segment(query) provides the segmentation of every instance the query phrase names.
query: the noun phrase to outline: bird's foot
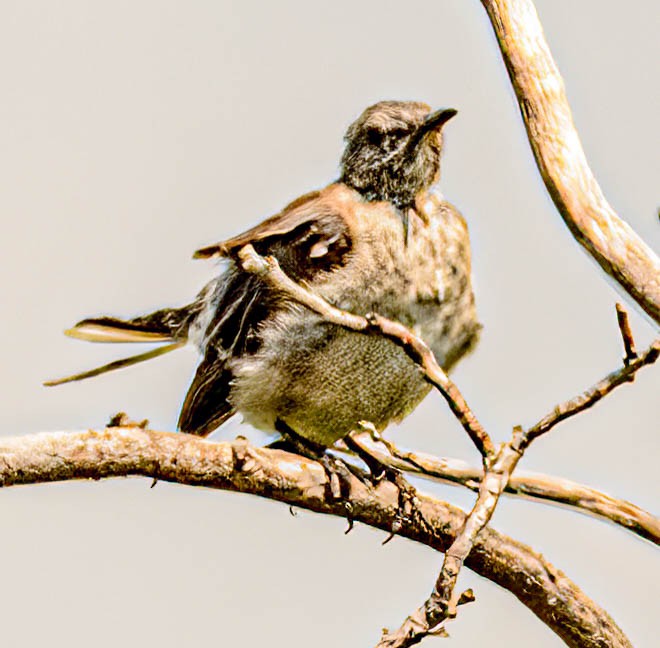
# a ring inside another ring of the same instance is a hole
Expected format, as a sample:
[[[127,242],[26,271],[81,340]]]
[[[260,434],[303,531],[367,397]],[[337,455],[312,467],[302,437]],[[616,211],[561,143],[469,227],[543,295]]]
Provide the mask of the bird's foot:
[[[324,447],[300,436],[283,423],[278,422],[277,428],[282,437],[266,447],[286,450],[318,462],[322,465],[326,475],[326,499],[334,504],[340,503],[343,507],[348,523],[347,533],[353,529],[353,507],[349,500],[350,483],[354,476],[360,477],[359,471],[353,468],[341,459],[327,452]]]
[[[334,456],[325,451],[318,459],[319,463],[323,466],[327,479],[327,490],[326,497],[334,503],[340,503],[343,507],[348,524],[345,534],[348,534],[352,530],[354,525],[353,512],[353,507],[349,499],[350,489],[350,483],[354,475],[349,465],[341,459]]]
[[[394,468],[386,467],[382,478],[386,479],[397,487],[398,491],[398,497],[397,506],[389,534],[382,543],[384,545],[391,541],[399,532],[405,524],[411,523],[415,516],[421,516],[416,489],[408,482],[400,471]]]
[[[404,525],[418,519],[423,522],[423,517],[420,512],[416,489],[407,481],[401,471],[385,463],[352,437],[348,435],[344,440],[345,444],[359,456],[369,469],[369,478],[373,486],[377,487],[382,481],[386,481],[396,486],[398,491],[398,499],[394,517],[389,534],[382,544],[388,544]],[[371,423],[361,422],[361,428],[369,432],[374,440],[384,441]]]

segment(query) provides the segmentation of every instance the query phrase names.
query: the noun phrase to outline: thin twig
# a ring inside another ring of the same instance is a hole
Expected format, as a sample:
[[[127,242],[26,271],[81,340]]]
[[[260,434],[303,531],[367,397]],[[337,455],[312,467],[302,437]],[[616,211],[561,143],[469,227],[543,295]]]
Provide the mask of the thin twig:
[[[295,301],[320,315],[327,321],[354,331],[364,331],[370,326],[366,318],[338,309],[319,296],[290,279],[281,269],[275,257],[264,257],[258,254],[252,245],[248,244],[238,251],[238,256],[244,270],[262,278],[276,290],[285,293],[291,300]]]
[[[576,512],[590,515],[616,524],[660,546],[660,519],[630,502],[616,498],[585,485],[567,479],[521,470],[517,468],[505,488],[504,494],[552,505],[562,506]],[[424,453],[400,448],[387,439],[379,438],[375,443],[368,432],[352,433],[353,440],[377,457],[382,464],[435,481],[451,485],[461,485],[477,492],[483,476],[483,469],[454,458],[437,457]],[[386,450],[379,446],[380,442],[385,445]]]
[[[278,450],[254,447],[242,438],[230,443],[214,443],[188,434],[151,431],[132,427],[74,432],[55,432],[0,439],[0,487],[78,479],[98,479],[135,475],[183,484],[249,493],[302,508],[344,517],[344,505],[327,496],[327,474],[319,463]],[[507,589],[573,648],[630,648],[630,643],[608,614],[581,592],[577,586],[542,557],[527,547],[487,527],[480,533],[466,562],[469,568]],[[427,524],[422,525],[410,520],[403,520],[400,535],[442,551],[446,550],[464,523],[465,515],[455,507],[420,493],[417,503]],[[396,517],[397,491],[389,482],[384,481],[374,488],[349,475],[347,494],[355,520],[388,531]]]
[[[654,363],[660,354],[660,338],[657,338],[647,350],[627,365],[611,373],[580,395],[559,405],[550,413],[544,417],[529,429],[527,433],[527,439],[524,445],[523,450],[533,441],[547,432],[560,422],[581,412],[591,407],[620,385],[630,381],[633,376],[643,367]]]
[[[417,644],[425,637],[438,632],[443,622],[456,616],[459,597],[455,591],[460,570],[473,549],[480,533],[486,527],[494,512],[498,501],[516,465],[522,456],[521,445],[525,435],[521,428],[515,428],[512,442],[501,444],[494,459],[488,467],[479,487],[478,497],[463,526],[445,555],[442,567],[433,590],[427,600],[405,620],[401,626],[393,632],[386,632],[375,648],[403,648]]]
[[[430,349],[424,341],[403,325],[376,314],[372,314],[367,317],[371,329],[377,331],[403,348],[413,360],[423,369],[426,380],[438,389],[445,399],[451,410],[483,457],[487,459],[492,458],[495,453],[495,448],[489,436],[465,400],[460,391],[440,367]]]

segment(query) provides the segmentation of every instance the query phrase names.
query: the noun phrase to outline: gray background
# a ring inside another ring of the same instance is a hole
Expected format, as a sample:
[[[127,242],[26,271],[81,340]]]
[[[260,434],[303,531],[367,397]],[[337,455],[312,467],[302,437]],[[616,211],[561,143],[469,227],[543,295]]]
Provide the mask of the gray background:
[[[367,105],[383,98],[408,98],[460,109],[447,129],[443,191],[469,218],[478,303],[485,330],[479,350],[453,374],[485,424],[502,440],[514,423],[528,424],[618,365],[621,353],[613,306],[617,295],[567,233],[538,178],[504,69],[483,10],[476,0],[385,2],[182,2],[139,0],[105,2],[3,0],[0,24],[0,157],[2,397],[2,436],[101,425],[117,409],[150,419],[155,428],[172,429],[197,357],[190,349],[94,381],[47,390],[39,382],[124,355],[126,348],[87,345],[62,337],[61,330],[83,316],[109,312],[128,315],[187,300],[215,271],[212,264],[189,260],[194,248],[230,236],[278,210],[287,201],[336,177],[345,126]],[[360,526],[344,537],[344,522],[303,512],[293,519],[285,506],[245,496],[160,484],[152,491],[144,478],[100,483],[71,483],[10,489],[0,494],[0,624],[4,646],[331,646],[372,646],[382,626],[394,626],[428,594],[442,556],[401,539],[381,548],[382,533]],[[563,75],[587,155],[611,203],[656,250],[660,241],[657,224],[658,2],[537,1],[549,42]],[[502,501],[492,524],[542,552],[612,613],[638,648],[656,645],[660,567],[654,548],[615,527],[568,512],[519,501]],[[576,479],[657,510],[658,372],[652,368],[589,413],[562,425],[529,452],[523,467]],[[558,646],[561,642],[508,593],[466,571],[460,585],[474,587],[478,598],[451,626],[452,646]],[[475,452],[435,394],[389,435],[402,445],[476,461]],[[468,507],[470,493],[423,484],[442,497]],[[652,327],[633,314],[639,346],[652,339]],[[239,431],[261,438],[236,422],[216,436],[229,439]]]

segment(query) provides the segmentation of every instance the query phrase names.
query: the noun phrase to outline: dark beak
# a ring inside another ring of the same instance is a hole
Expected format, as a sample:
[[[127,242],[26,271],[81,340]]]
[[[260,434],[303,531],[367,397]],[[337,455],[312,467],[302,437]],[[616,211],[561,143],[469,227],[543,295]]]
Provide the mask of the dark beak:
[[[454,109],[449,108],[445,109],[440,109],[429,114],[419,128],[426,133],[440,128],[448,121],[457,114],[458,111]]]
[[[413,135],[411,143],[415,146],[423,139],[426,134],[439,130],[444,124],[457,114],[457,110],[450,108],[446,108],[437,110],[429,114],[417,129]]]

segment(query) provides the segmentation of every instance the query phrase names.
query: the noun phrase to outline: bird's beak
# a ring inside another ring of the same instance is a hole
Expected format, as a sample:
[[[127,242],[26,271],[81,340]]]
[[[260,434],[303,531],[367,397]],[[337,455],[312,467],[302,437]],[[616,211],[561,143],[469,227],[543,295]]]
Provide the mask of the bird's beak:
[[[413,134],[411,141],[413,147],[420,143],[425,136],[430,133],[438,130],[448,121],[457,114],[457,110],[450,108],[443,108],[435,111],[429,114]]]
[[[430,132],[439,129],[448,121],[457,114],[457,110],[449,108],[437,110],[429,114],[419,128],[424,133]]]

